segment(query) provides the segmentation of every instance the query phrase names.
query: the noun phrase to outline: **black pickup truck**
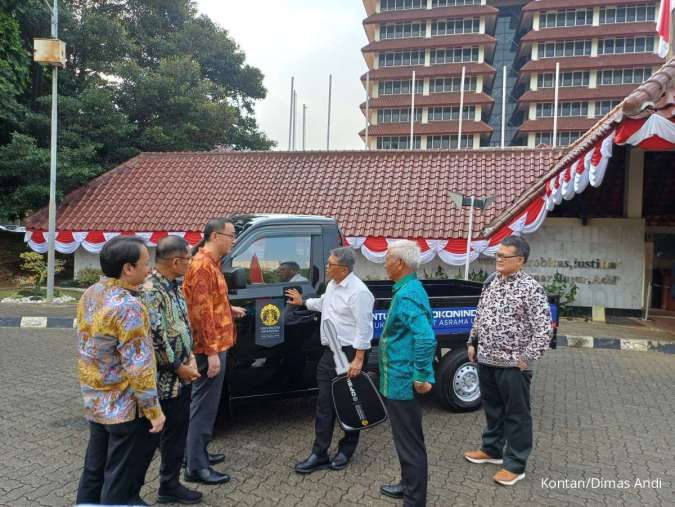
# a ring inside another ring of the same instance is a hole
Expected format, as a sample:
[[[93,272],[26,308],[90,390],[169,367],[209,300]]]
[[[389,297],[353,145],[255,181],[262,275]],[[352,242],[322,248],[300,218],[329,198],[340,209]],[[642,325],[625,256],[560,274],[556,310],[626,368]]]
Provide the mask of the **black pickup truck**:
[[[320,314],[286,305],[284,290],[295,287],[308,297],[320,295],[327,284],[325,268],[330,251],[345,243],[335,220],[326,217],[285,215],[237,215],[233,218],[238,239],[232,251],[222,262],[222,269],[228,281],[231,303],[247,309],[247,316],[237,322],[237,342],[228,355],[223,402],[230,411],[234,403],[265,398],[283,398],[315,394],[316,389],[315,369],[322,352],[319,334]],[[457,280],[424,280],[423,284],[429,296],[434,314],[434,327],[438,344],[435,362],[436,382],[434,389],[442,405],[453,410],[473,410],[480,406],[480,393],[476,366],[468,361],[466,343],[482,288],[480,283]],[[369,357],[368,368],[371,375],[377,371],[377,346],[391,298],[392,281],[364,281],[375,296],[373,350]],[[557,300],[551,297],[555,331],[557,327]]]

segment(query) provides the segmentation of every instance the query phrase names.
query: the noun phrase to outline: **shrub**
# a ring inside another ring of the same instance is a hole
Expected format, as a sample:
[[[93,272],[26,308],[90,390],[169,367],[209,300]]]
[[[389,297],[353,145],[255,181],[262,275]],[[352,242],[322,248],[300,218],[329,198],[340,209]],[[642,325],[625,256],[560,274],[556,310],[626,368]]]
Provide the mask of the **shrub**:
[[[47,262],[44,255],[34,252],[25,252],[20,254],[20,258],[24,261],[21,266],[22,269],[30,273],[34,277],[35,285],[39,288],[47,281]],[[62,259],[57,259],[55,262],[55,274],[63,271],[65,263]]]
[[[557,295],[559,296],[559,308],[560,314],[566,316],[572,314],[570,306],[574,303],[577,294],[578,288],[575,282],[570,282],[568,278],[556,271],[549,284],[544,286],[545,290],[550,294]]]
[[[98,282],[100,278],[103,274],[100,269],[92,268],[83,268],[77,272],[75,280],[79,287],[88,287]]]

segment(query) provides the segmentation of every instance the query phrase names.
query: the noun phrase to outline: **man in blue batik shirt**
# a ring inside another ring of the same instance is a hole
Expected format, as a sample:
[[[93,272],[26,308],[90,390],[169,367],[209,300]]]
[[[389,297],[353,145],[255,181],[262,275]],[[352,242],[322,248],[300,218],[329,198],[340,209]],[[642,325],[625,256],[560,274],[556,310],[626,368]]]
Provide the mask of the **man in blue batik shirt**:
[[[415,275],[420,263],[420,249],[414,241],[402,240],[391,244],[386,255],[385,266],[388,275],[394,282],[392,300],[379,344],[380,390],[384,397],[390,420],[393,437],[401,468],[401,479],[399,484],[381,486],[381,493],[392,498],[403,498],[405,507],[424,506],[426,501],[428,473],[427,466],[427,457],[422,426],[422,416],[420,407],[414,393],[424,394],[430,391],[434,382],[432,363],[436,348],[436,341],[433,329],[433,317],[427,293]]]

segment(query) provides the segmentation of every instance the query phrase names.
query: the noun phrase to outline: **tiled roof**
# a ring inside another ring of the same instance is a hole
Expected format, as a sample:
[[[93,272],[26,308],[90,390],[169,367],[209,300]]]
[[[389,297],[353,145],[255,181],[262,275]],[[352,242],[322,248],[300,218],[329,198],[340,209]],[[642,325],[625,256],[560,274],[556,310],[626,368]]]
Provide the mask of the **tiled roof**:
[[[541,41],[562,40],[567,40],[609,37],[632,35],[656,35],[656,27],[655,22],[643,22],[637,23],[608,24],[599,26],[582,26],[570,27],[550,28],[530,31],[521,38],[521,43],[528,43]]]
[[[586,56],[580,57],[550,58],[528,61],[521,69],[521,73],[528,73],[544,71],[552,72],[555,71],[556,61],[560,62],[561,70],[587,70],[599,69],[637,67],[662,65],[664,60],[656,54],[652,53],[643,53],[641,54],[628,54],[606,55],[595,57]]]
[[[300,152],[144,153],[108,172],[68,196],[58,209],[57,230],[154,231],[200,231],[207,219],[232,213],[276,213],[315,214],[335,217],[347,236],[366,236],[443,238],[460,237],[466,234],[465,212],[452,207],[449,191],[496,196],[496,203],[484,212],[476,210],[476,232],[494,219],[531,185],[547,172],[563,152],[548,149],[434,151],[397,152],[373,151],[336,152]],[[32,228],[47,228],[47,210],[43,209],[27,219],[26,225]]]
[[[415,70],[417,78],[430,77],[442,77],[461,76],[463,66],[466,67],[466,75],[496,75],[496,70],[488,64],[466,62],[468,63],[445,64],[441,65],[423,66],[393,67],[370,70],[370,79],[410,79],[413,70]],[[365,82],[367,74],[363,74],[360,79]]]
[[[622,111],[626,116],[633,118],[645,117],[655,112],[664,116],[671,118],[675,116],[675,58],[672,59],[653,75],[643,84],[627,97],[623,104]]]
[[[461,93],[455,92],[453,93],[435,93],[427,95],[415,94],[415,107],[442,105],[459,105]],[[401,94],[379,97],[370,99],[369,108],[373,109],[389,107],[401,107],[406,106],[410,107],[411,103],[411,96],[408,94]],[[465,105],[486,104],[492,105],[495,99],[484,93],[466,92],[464,98]],[[360,107],[365,110],[365,101]]]
[[[363,53],[375,52],[392,51],[406,49],[421,49],[432,48],[463,47],[481,45],[496,45],[496,40],[493,36],[486,34],[460,34],[456,35],[434,37],[428,38],[424,37],[397,39],[390,39],[373,42],[362,48]]]
[[[561,131],[585,131],[596,123],[597,119],[590,119],[582,117],[573,117],[571,118],[565,117],[563,118],[558,118],[558,129]],[[541,118],[543,119],[527,120],[519,127],[518,131],[523,133],[530,132],[534,132],[551,131],[553,128],[553,118]]]
[[[569,87],[559,88],[559,101],[582,100],[600,100],[623,99],[635,89],[635,85],[609,85],[596,88]],[[537,102],[551,102],[554,100],[555,88],[544,88],[535,91],[529,90],[519,97],[518,101],[522,103]]]
[[[414,135],[440,135],[457,134],[459,130],[459,121],[438,122],[420,123],[414,123]],[[389,123],[391,124],[371,125],[369,128],[369,135],[409,135],[410,131],[410,123]],[[490,126],[481,121],[474,121],[464,120],[462,123],[462,129],[463,133],[476,133],[487,134],[492,132],[493,130]],[[365,137],[365,129],[360,134]]]
[[[427,9],[422,9],[398,11],[391,11],[375,14],[365,19],[363,25],[402,21],[410,21],[432,19],[441,19],[463,17],[472,17],[477,16],[496,17],[498,11],[495,7],[484,5],[470,5],[466,6],[462,6]]]

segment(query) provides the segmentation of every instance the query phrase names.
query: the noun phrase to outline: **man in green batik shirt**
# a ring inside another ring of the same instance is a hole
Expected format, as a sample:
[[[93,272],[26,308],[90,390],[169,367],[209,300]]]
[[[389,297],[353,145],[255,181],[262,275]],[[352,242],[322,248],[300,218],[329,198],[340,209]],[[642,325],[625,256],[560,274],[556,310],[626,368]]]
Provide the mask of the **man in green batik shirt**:
[[[423,435],[421,410],[414,393],[424,394],[430,391],[434,382],[432,363],[436,348],[436,341],[433,329],[433,318],[428,296],[416,274],[420,261],[420,249],[414,241],[402,240],[390,244],[385,260],[385,265],[389,278],[394,281],[392,300],[379,344],[380,390],[385,400],[395,445],[401,468],[401,479],[398,484],[381,486],[381,493],[392,498],[403,498],[405,507],[424,506],[426,501],[428,475],[426,450]]]
[[[192,504],[201,502],[202,494],[184,487],[179,480],[181,466],[184,454],[189,423],[190,395],[190,383],[200,377],[197,370],[187,308],[179,280],[186,273],[191,261],[189,245],[182,237],[169,236],[160,240],[157,245],[155,268],[142,287],[141,297],[148,310],[157,367],[157,388],[161,406],[166,416],[166,424],[160,440],[161,463],[158,503],[175,503]]]

